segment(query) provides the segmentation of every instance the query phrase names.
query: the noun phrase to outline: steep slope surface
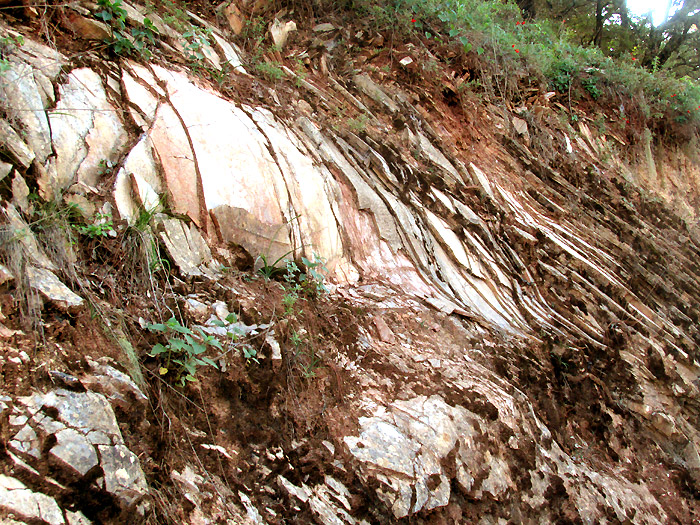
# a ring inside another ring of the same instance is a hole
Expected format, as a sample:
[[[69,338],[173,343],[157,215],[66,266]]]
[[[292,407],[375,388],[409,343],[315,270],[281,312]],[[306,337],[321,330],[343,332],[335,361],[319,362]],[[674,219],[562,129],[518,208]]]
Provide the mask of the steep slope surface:
[[[99,23],[89,5],[63,8],[52,16],[77,39],[59,33],[60,51],[39,42],[20,23],[2,29],[12,43],[0,84],[2,107],[5,290],[3,296],[0,512],[17,521],[50,523],[173,522],[467,523],[482,522],[690,523],[698,518],[697,492],[700,470],[698,423],[698,236],[692,224],[698,166],[678,151],[666,167],[632,163],[625,138],[593,132],[584,119],[574,128],[558,119],[556,100],[539,93],[520,109],[475,93],[455,101],[454,66],[441,65],[429,81],[421,80],[431,49],[406,45],[382,49],[382,37],[327,24],[294,36],[283,54],[248,59],[221,24],[187,13],[189,26],[208,36],[194,48],[173,19],[124,3],[124,22],[131,28],[156,28],[151,60],[105,57],[116,49],[95,45],[114,30]],[[207,344],[212,364],[178,369],[174,360]],[[181,341],[164,355],[165,333]],[[248,73],[267,63],[267,81]],[[328,269],[329,293],[314,271]],[[191,371],[199,380],[182,387],[177,384]]]

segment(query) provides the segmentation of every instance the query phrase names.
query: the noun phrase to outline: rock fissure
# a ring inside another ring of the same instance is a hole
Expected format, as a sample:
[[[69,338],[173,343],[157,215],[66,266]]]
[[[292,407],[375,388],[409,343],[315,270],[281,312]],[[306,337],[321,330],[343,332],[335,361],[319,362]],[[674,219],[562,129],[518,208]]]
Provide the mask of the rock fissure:
[[[298,253],[303,252],[304,248],[314,244],[305,242],[302,238],[303,230],[301,228],[296,229],[294,225],[295,221],[300,222],[305,221],[300,212],[294,209],[294,201],[288,180],[285,176],[285,170],[278,157],[278,153],[273,147],[270,139],[266,134],[263,128],[250,113],[243,108],[241,108],[260,133],[265,139],[264,145],[275,164],[284,182],[284,187],[289,208],[285,220],[285,226],[292,242],[290,255],[296,257]],[[283,215],[285,210],[282,210]]]

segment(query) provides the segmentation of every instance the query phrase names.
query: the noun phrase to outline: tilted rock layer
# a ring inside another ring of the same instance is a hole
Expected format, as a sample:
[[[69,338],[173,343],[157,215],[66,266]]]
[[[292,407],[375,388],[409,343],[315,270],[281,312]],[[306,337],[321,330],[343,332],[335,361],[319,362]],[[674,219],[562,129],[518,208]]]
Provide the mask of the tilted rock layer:
[[[311,477],[295,449],[251,453],[264,486],[232,490],[230,482],[192,462],[160,475],[186,498],[180,519],[195,524],[221,519],[276,523],[283,518],[268,500],[285,501],[322,523],[390,522],[410,517],[428,522],[489,523],[505,522],[666,523],[700,518],[694,498],[700,479],[698,324],[700,294],[697,235],[661,202],[643,197],[634,184],[649,177],[615,160],[606,165],[596,157],[608,144],[582,124],[571,138],[558,128],[528,129],[526,121],[491,107],[477,110],[487,137],[465,148],[452,115],[427,111],[412,88],[377,80],[367,73],[343,76],[316,72],[294,83],[297,101],[295,111],[255,99],[233,100],[180,68],[121,59],[108,67],[82,65],[25,35],[26,43],[9,56],[9,69],[0,76],[0,101],[8,119],[0,121],[3,157],[13,174],[12,201],[3,203],[5,222],[20,237],[31,288],[67,316],[85,306],[78,284],[59,281],[60,268],[34,239],[21,213],[30,209],[26,179],[44,200],[63,199],[134,226],[144,212],[154,215],[152,228],[182,277],[193,285],[221,281],[236,249],[267,260],[322,256],[334,282],[333,296],[374,312],[374,323],[358,330],[353,352],[340,348],[328,367],[354,383],[341,405],[351,421],[327,421],[328,438],[315,454],[323,459]],[[3,397],[0,406],[10,425],[4,460],[8,475],[0,475],[0,510],[15,519],[49,523],[88,523],[80,504],[68,502],[75,486],[85,487],[141,520],[153,511],[151,488],[137,456],[125,444],[110,404],[146,403],[146,394],[112,367],[95,378],[73,378],[80,388],[45,391],[26,397]],[[229,62],[232,86],[255,86],[273,102],[276,92],[245,73],[237,50],[220,29],[198,20],[213,35],[203,59],[214,70]],[[224,336],[232,325],[226,306],[203,292],[188,297],[186,309],[207,332]],[[287,351],[274,339],[285,327],[235,324],[243,338],[264,333],[276,368]],[[328,126],[332,108],[342,106],[365,116],[365,129]],[[200,444],[222,461],[232,461],[240,452],[214,442]],[[548,160],[533,144],[547,132],[554,143]],[[3,358],[4,370],[29,366],[8,353]],[[178,35],[161,20],[156,20],[162,35]],[[227,290],[244,302],[256,302],[239,290]],[[292,475],[297,459],[307,476]],[[129,20],[143,16],[129,6]]]

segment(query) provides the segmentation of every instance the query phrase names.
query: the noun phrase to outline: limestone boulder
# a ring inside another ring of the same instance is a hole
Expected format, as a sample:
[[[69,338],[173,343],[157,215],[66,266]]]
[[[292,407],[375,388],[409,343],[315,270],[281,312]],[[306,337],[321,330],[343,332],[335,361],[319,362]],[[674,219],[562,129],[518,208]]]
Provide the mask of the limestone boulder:
[[[103,395],[92,392],[75,392],[63,389],[12,399],[12,410],[9,421],[10,429],[9,451],[17,456],[15,462],[22,471],[33,472],[44,463],[52,465],[51,483],[84,483],[87,490],[107,491],[125,508],[134,505],[137,512],[143,515],[149,505],[145,497],[149,490],[139,460],[126,446],[110,403]],[[18,495],[15,501],[26,500],[32,506],[34,500],[49,501],[44,495],[35,496],[28,490],[24,492],[11,493]],[[7,499],[15,485],[5,487]],[[60,519],[55,523],[63,523],[63,513],[59,509]],[[0,488],[0,506],[3,505],[3,492]],[[22,512],[22,516],[30,516],[28,512]],[[45,507],[51,503],[42,503]]]
[[[30,285],[44,296],[49,301],[64,311],[74,312],[84,304],[84,299],[71,290],[64,284],[60,280],[54,273],[47,269],[38,267],[29,266],[27,269],[27,274]]]

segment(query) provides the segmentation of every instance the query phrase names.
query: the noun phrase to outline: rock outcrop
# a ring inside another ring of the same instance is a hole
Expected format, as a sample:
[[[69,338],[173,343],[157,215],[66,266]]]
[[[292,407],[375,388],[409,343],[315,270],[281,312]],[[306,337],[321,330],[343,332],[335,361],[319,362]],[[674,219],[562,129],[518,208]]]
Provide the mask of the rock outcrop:
[[[138,459],[126,446],[109,401],[104,395],[88,391],[57,390],[18,397],[3,396],[0,414],[7,423],[7,457],[11,475],[3,475],[0,481],[0,509],[17,518],[54,524],[90,523],[81,511],[70,511],[78,506],[88,510],[91,519],[97,518],[110,507],[130,509],[135,519],[145,516],[151,505],[148,485]],[[90,376],[92,385],[100,385],[125,401],[125,395],[133,394],[142,404],[147,399],[128,377],[109,366],[102,366],[98,375]],[[56,372],[55,377],[74,386],[82,386],[78,379]],[[73,503],[62,509],[56,501]]]
[[[513,114],[514,133],[498,132],[496,108],[478,108],[487,137],[465,147],[452,115],[424,108],[418,88],[375,80],[369,71],[343,77],[314,70],[303,79],[288,69],[295,86],[278,95],[297,100],[294,112],[280,103],[276,92],[244,71],[239,51],[222,30],[192,14],[192,23],[212,36],[197,64],[230,75],[229,83],[263,96],[233,96],[164,61],[146,64],[123,58],[102,67],[95,53],[80,62],[25,35],[0,77],[0,139],[6,171],[26,178],[9,185],[13,197],[3,204],[4,226],[8,280],[24,283],[60,313],[54,323],[63,326],[90,303],[103,318],[111,339],[126,353],[133,352],[117,319],[127,318],[115,278],[93,268],[81,277],[71,273],[26,219],[39,201],[78,205],[87,217],[109,217],[121,241],[129,231],[150,232],[146,249],[161,247],[178,279],[159,308],[192,319],[192,326],[230,345],[212,358],[220,378],[211,380],[211,419],[201,389],[180,407],[153,372],[148,389],[110,365],[90,361],[79,373],[50,376],[62,386],[0,397],[3,472],[0,476],[0,513],[28,523],[72,524],[162,516],[168,506],[148,483],[155,480],[185,502],[171,513],[182,523],[278,523],[282,509],[305,512],[300,519],[329,524],[387,523],[406,518],[439,523],[572,522],[668,523],[700,518],[692,493],[700,482],[699,384],[700,244],[696,232],[661,203],[641,194],[620,158],[606,164],[594,155],[606,145],[589,130],[573,140],[554,125],[537,130]],[[291,332],[295,296],[264,320],[261,291],[225,281],[238,255],[249,266],[320,256],[329,271],[337,333],[317,336],[318,356],[301,330]],[[307,418],[305,437],[267,443],[251,430],[232,436],[235,405],[247,400],[269,437],[280,433],[281,394],[295,383],[281,371],[302,357],[311,363],[303,376],[318,379],[317,411],[326,430],[314,436]],[[149,403],[164,433],[181,424],[188,455],[169,466],[153,446],[154,460],[129,449],[116,418],[121,415],[135,443],[143,429],[124,415]],[[8,383],[31,372],[29,362],[12,353],[13,332],[3,337],[2,373]],[[150,15],[160,34],[158,49],[167,56],[192,45],[164,21]],[[363,116],[361,129],[330,125],[335,107]],[[77,10],[66,23],[86,38],[102,38],[97,27],[81,25]],[[552,133],[553,150],[548,160],[534,147],[540,133]],[[339,315],[347,311],[372,311],[375,321],[340,322]],[[143,23],[142,8],[126,5],[129,23]],[[354,322],[353,340],[332,339]],[[155,285],[149,282],[139,300],[155,299]],[[319,30],[331,52],[335,31]],[[187,422],[192,405],[208,416]],[[142,336],[140,358],[150,358]],[[137,319],[144,334],[151,319]],[[325,373],[313,370],[322,359]]]

